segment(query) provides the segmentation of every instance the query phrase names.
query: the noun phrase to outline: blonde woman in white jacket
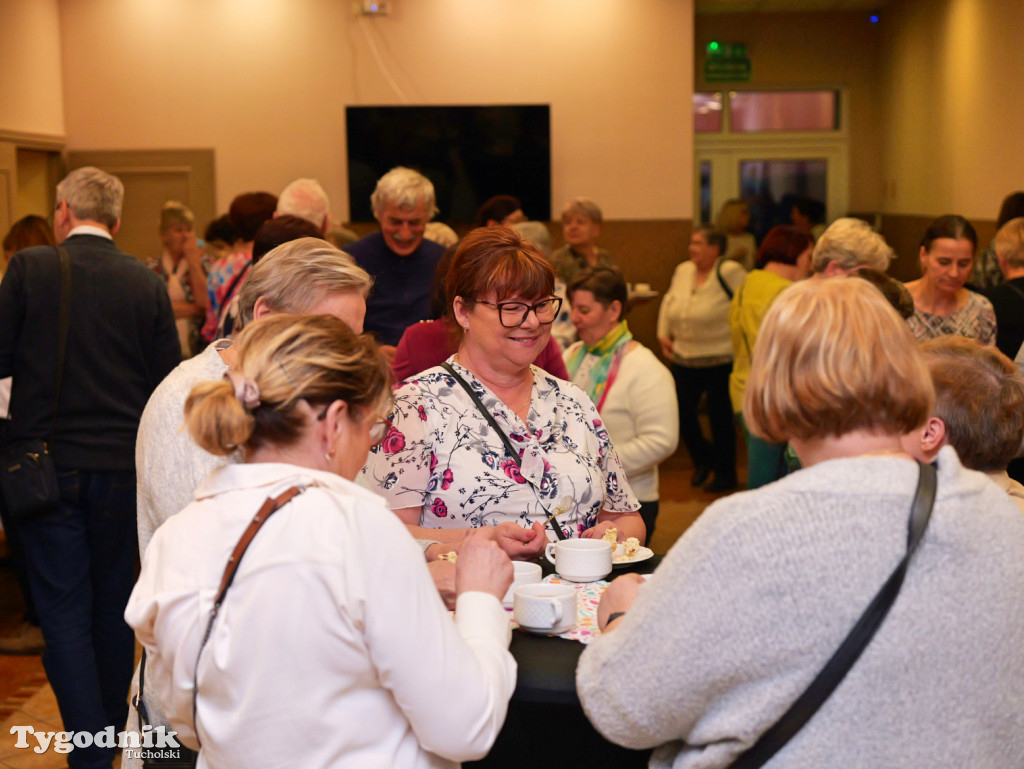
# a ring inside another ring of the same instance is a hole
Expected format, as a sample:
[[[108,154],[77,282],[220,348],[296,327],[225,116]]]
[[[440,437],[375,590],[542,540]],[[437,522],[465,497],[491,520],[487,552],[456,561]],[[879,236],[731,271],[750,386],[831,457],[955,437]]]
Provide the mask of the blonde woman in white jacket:
[[[513,579],[509,558],[487,537],[471,535],[460,545],[455,577],[457,598],[454,622],[431,581],[421,550],[381,498],[351,482],[382,434],[391,399],[389,369],[373,341],[357,336],[336,317],[273,315],[246,326],[237,341],[238,359],[222,380],[197,383],[184,407],[190,434],[203,449],[226,456],[241,446],[245,461],[216,468],[196,491],[194,502],[157,529],[143,557],[141,573],[124,615],[148,654],[144,692],[157,691],[169,724],[184,745],[199,750],[199,767],[262,769],[284,766],[351,768],[386,766],[437,769],[484,757],[500,730],[516,680],[515,663],[508,650],[510,625],[499,600]],[[249,550],[232,551],[243,532],[252,535]],[[238,569],[232,580],[220,581],[230,557]],[[219,584],[232,587],[211,612]],[[271,497],[281,509],[260,510]]]
[[[641,503],[640,512],[646,526],[648,542],[653,534],[659,505],[658,464],[675,451],[679,440],[676,394],[671,373],[650,350],[632,338],[624,317],[628,309],[627,287],[620,271],[606,267],[591,267],[580,272],[569,285],[567,294],[572,306],[571,317],[580,339],[563,353],[563,357],[572,382],[585,390],[595,404],[616,449],[630,485]]]

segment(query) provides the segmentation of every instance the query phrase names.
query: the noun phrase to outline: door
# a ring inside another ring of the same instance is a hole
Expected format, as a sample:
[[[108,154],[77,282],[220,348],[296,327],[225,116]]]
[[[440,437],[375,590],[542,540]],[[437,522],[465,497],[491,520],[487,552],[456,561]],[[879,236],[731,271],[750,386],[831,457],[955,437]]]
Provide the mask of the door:
[[[845,94],[838,90],[799,92],[739,92],[695,94],[695,198],[699,203],[699,221],[713,224],[722,205],[729,199],[741,198],[751,203],[751,228],[759,240],[773,224],[787,223],[794,196],[814,198],[824,204],[826,222],[844,215],[848,212],[849,184],[848,140],[840,106],[845,103]]]
[[[200,237],[208,222],[216,217],[216,201],[214,177],[214,150],[100,151],[71,151],[68,157],[70,169],[91,165],[118,176],[126,187],[120,227],[115,240],[121,250],[142,259],[158,256],[161,251],[158,229],[161,206],[168,200],[176,200],[190,207],[194,213],[197,233]]]

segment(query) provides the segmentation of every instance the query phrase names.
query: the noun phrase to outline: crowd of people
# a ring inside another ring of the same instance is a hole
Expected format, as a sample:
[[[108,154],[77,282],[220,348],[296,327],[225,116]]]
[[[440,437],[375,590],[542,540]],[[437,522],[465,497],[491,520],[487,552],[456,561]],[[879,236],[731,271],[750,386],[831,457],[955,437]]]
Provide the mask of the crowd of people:
[[[188,205],[168,200],[158,216],[159,257],[140,261],[115,247],[124,192],[116,177],[91,167],[74,170],[57,186],[53,232],[38,216],[19,222],[4,241],[7,262],[0,288],[0,375],[12,378],[3,470],[43,445],[40,474],[53,473],[52,499],[30,509],[3,482],[3,523],[26,601],[38,646],[68,732],[168,728],[208,766],[445,766],[485,756],[501,730],[517,680],[503,598],[513,579],[512,560],[535,560],[552,540],[580,538],[650,541],[659,516],[659,466],[682,441],[693,463],[692,485],[719,496],[738,490],[737,433],[747,439],[746,491],[716,500],[674,546],[648,582],[632,574],[612,581],[598,604],[599,635],[585,650],[576,676],[580,700],[595,728],[619,745],[655,749],[651,766],[726,767],[761,743],[823,667],[894,567],[902,570],[892,611],[839,690],[779,755],[778,766],[844,765],[1017,766],[1024,758],[1024,673],[1010,652],[1024,643],[1024,487],[1010,475],[1024,440],[1024,289],[1024,217],[1002,223],[991,246],[1004,279],[986,298],[970,282],[979,239],[964,217],[943,215],[928,227],[920,244],[921,278],[904,285],[885,275],[895,253],[865,221],[842,217],[825,228],[821,211],[803,200],[757,244],[745,201],[728,201],[717,227],[697,226],[659,307],[656,351],[632,336],[630,286],[600,239],[604,214],[593,200],[575,197],[562,210],[563,247],[508,194],[489,199],[466,235],[431,226],[438,209],[430,179],[403,166],[382,175],[371,199],[379,230],[360,239],[333,226],[327,194],[314,179],[297,179],[280,193],[241,193],[198,239]],[[114,750],[95,743],[67,755],[75,769],[111,766]],[[938,487],[922,518],[917,512],[931,466]],[[848,737],[851,722],[873,735],[870,746]],[[123,768],[144,766],[139,754],[124,753]],[[132,676],[135,638],[145,651]]]

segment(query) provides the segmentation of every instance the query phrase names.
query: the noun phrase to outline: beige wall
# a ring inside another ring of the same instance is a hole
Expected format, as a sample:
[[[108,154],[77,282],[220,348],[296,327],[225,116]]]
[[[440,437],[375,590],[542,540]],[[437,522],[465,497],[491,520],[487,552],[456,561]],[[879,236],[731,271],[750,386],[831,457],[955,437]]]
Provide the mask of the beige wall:
[[[881,159],[879,151],[879,118],[876,103],[879,61],[880,32],[877,25],[870,24],[866,13],[828,12],[822,13],[731,14],[697,16],[695,28],[696,67],[695,78],[697,90],[722,90],[724,84],[706,84],[703,79],[706,44],[712,41],[746,44],[751,62],[751,82],[737,85],[743,88],[846,88],[849,94],[850,210],[872,210],[877,209],[881,188]]]
[[[62,101],[61,55],[57,0],[3,0],[0,4],[0,109],[0,131],[6,132],[59,135],[64,133],[64,113]]]
[[[882,209],[889,213],[938,215],[954,211],[972,219],[995,219],[1003,196],[1024,187],[1024,154],[1020,149],[1020,127],[1024,122],[1024,61],[1021,44],[1024,39],[1024,3],[983,0],[901,0],[886,7],[882,51],[885,65],[879,91],[882,120],[884,191]]]
[[[370,40],[403,99],[412,104],[550,103],[552,112],[553,206],[557,212],[566,198],[583,194],[599,200],[608,219],[687,219],[692,213],[692,0],[393,0],[393,16],[370,19],[352,16],[349,0],[60,0],[68,143],[71,149],[122,149],[210,147],[216,151],[218,207],[223,210],[235,193],[256,188],[277,192],[295,176],[318,176],[331,196],[336,217],[347,215],[344,113],[345,104],[403,104],[378,64]],[[98,82],[104,84],[103,99],[96,99]]]

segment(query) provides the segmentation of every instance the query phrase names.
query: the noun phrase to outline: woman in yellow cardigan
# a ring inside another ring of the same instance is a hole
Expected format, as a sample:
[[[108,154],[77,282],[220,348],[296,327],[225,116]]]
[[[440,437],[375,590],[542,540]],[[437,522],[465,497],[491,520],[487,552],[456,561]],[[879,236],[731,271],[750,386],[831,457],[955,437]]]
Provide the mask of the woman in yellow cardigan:
[[[758,268],[750,272],[732,300],[729,317],[734,356],[733,368],[729,381],[730,395],[734,412],[741,421],[744,392],[750,371],[751,357],[765,312],[779,294],[795,281],[806,278],[810,274],[813,242],[810,236],[794,227],[779,225],[768,232],[758,252]],[[751,435],[744,425],[748,452],[748,489],[758,488],[785,475],[786,467],[784,456],[786,443],[773,444]]]

